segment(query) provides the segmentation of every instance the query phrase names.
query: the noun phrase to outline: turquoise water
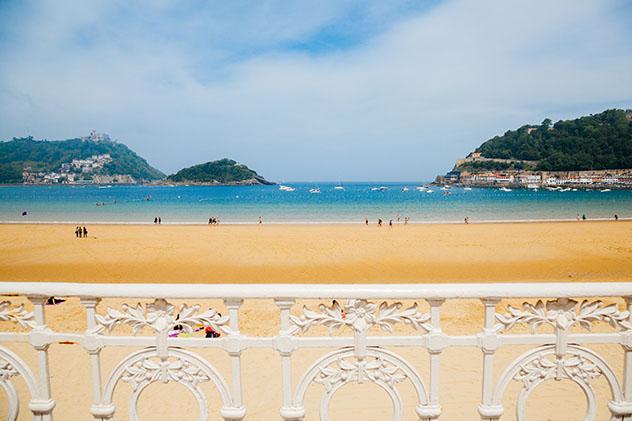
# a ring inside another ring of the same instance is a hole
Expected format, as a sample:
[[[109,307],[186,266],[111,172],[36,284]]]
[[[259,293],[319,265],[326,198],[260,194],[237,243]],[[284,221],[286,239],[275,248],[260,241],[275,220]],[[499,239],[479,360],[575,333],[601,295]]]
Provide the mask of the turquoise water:
[[[163,223],[206,223],[211,215],[217,217],[223,222],[240,223],[256,223],[261,215],[265,223],[340,222],[363,222],[367,216],[372,222],[380,218],[385,220],[410,217],[412,222],[462,221],[468,215],[472,221],[495,220],[572,219],[578,214],[585,214],[590,218],[610,218],[616,213],[621,217],[632,218],[632,191],[601,192],[597,191],[558,192],[518,189],[508,192],[484,188],[467,191],[461,188],[453,188],[447,197],[438,187],[431,187],[433,194],[415,191],[416,183],[347,183],[344,190],[334,190],[336,183],[287,183],[297,190],[290,192],[280,191],[278,186],[175,186],[113,186],[109,188],[94,186],[0,186],[0,221],[61,222],[131,222],[152,223],[154,216],[161,216]],[[387,191],[372,191],[371,187],[387,186]],[[308,190],[315,187],[321,188],[321,194],[312,194]],[[27,216],[21,216],[22,211],[27,211]],[[409,187],[409,191],[402,191],[403,187]],[[95,203],[106,203],[100,207]]]

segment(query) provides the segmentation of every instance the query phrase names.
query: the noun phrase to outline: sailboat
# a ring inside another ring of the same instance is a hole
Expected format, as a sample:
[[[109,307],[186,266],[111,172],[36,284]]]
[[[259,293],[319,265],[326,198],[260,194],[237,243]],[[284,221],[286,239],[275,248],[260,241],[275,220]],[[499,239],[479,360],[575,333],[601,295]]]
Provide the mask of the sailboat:
[[[316,187],[317,188],[312,188],[308,191],[312,194],[320,194],[321,192],[320,188]]]
[[[341,182],[339,182],[334,188],[334,190],[345,190],[345,189]]]

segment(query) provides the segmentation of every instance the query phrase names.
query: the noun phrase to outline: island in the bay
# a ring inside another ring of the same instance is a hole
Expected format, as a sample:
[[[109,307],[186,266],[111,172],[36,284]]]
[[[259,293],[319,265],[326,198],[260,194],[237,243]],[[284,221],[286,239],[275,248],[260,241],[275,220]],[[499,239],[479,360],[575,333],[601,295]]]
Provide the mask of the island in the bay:
[[[539,125],[526,125],[488,140],[464,158],[457,160],[452,170],[445,175],[436,177],[437,184],[459,184],[465,186],[492,187],[513,187],[561,189],[566,188],[632,188],[632,110],[611,109],[601,113],[570,120],[559,121],[554,124],[547,118]]]
[[[258,174],[253,170],[244,165],[233,160],[224,158],[222,159],[192,166],[181,170],[174,174],[167,177],[168,182],[183,184],[212,185],[255,185],[260,184],[267,185],[274,184]]]
[[[148,162],[122,143],[111,139],[109,135],[93,132],[88,136],[64,140],[36,140],[31,137],[17,138],[4,142],[0,142],[0,184],[136,184],[141,183],[166,184],[231,185],[273,184],[245,165],[229,159],[223,159],[183,169],[168,177],[164,173],[148,164]]]

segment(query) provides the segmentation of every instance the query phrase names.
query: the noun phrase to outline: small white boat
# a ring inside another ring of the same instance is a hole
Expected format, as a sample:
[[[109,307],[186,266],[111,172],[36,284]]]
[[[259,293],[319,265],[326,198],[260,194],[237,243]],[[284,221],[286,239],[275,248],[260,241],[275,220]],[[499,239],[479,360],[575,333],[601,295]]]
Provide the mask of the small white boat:
[[[312,194],[320,194],[321,192],[320,188],[313,188],[308,191]]]
[[[609,192],[612,190],[610,189],[604,189],[600,190],[600,192]]]
[[[425,193],[433,193],[433,190],[429,189],[425,191],[427,192]]]
[[[289,186],[281,185],[279,186],[279,190],[284,191],[291,192],[295,191],[295,188]]]
[[[446,185],[447,186],[444,186],[439,190],[446,191],[450,189],[450,187]]]
[[[382,186],[378,187],[375,187],[371,188],[371,191],[383,191],[381,192],[388,190],[388,187]]]
[[[536,184],[529,184],[528,183],[527,188],[537,190],[539,186]]]
[[[577,188],[573,188],[571,191],[575,192],[579,190]]]
[[[342,185],[338,185],[334,187],[334,190],[343,190],[345,189]]]
[[[409,190],[409,188],[407,187],[403,187],[402,190],[402,192],[408,192]]]
[[[566,192],[571,191],[571,188],[562,188],[564,189],[560,189],[559,192]]]
[[[466,191],[472,191],[472,188],[470,187],[464,187],[463,190]]]
[[[427,190],[427,187],[425,186],[417,186],[416,189],[418,191],[423,191]]]
[[[502,187],[498,190],[505,192],[510,192],[513,190],[511,189],[506,187]]]

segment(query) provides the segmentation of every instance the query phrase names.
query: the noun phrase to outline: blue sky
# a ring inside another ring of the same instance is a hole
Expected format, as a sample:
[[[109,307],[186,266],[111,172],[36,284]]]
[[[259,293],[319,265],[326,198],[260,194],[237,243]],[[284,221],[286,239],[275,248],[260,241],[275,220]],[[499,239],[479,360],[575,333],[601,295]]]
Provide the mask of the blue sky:
[[[632,3],[622,0],[509,0],[277,1],[45,1],[0,1],[0,139],[30,135],[38,138],[59,139],[84,135],[95,129],[121,140],[166,173],[200,162],[227,157],[244,162],[265,176],[277,180],[427,180],[450,169],[455,159],[465,155],[486,139],[526,123],[538,123],[547,117],[557,120],[601,111],[609,107],[632,108]]]

